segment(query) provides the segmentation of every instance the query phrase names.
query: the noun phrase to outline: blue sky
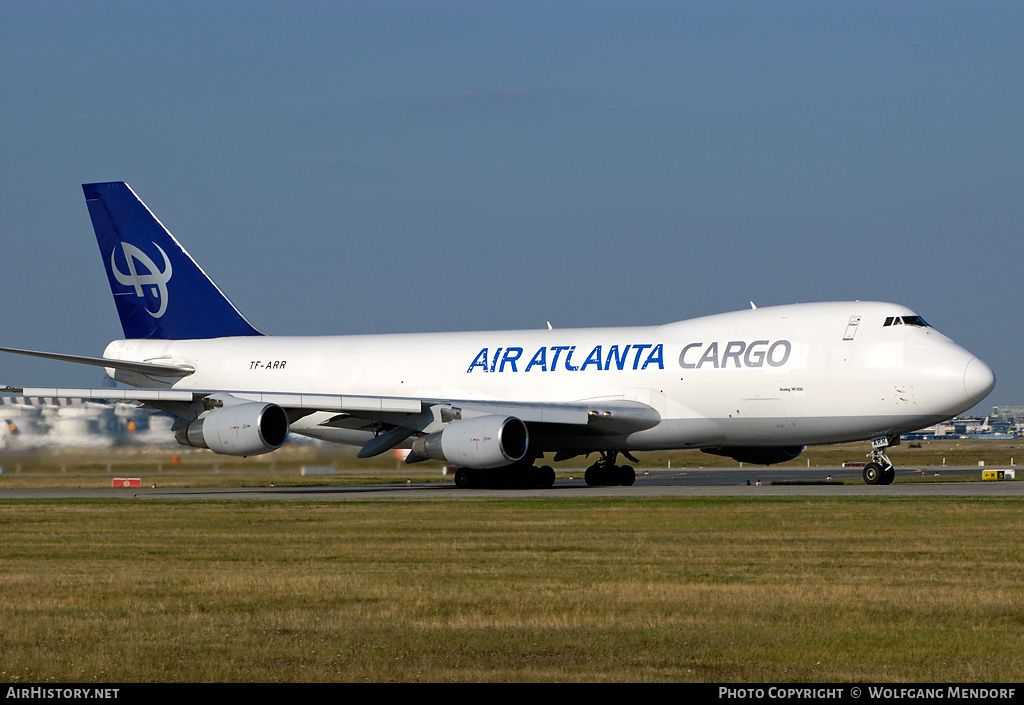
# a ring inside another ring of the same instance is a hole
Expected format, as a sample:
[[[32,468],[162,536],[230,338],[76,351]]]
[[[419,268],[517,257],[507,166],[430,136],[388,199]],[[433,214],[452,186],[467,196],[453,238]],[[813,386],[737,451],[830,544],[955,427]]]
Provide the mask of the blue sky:
[[[1024,402],[1020,356],[1024,194],[1024,4],[1007,2],[60,2],[8,0],[0,5],[0,231],[3,244],[1,344],[95,355],[121,334],[79,184],[92,181],[126,180],[256,326],[270,333],[309,334],[463,330],[654,324],[750,306],[839,299],[886,300],[907,305],[993,366],[999,383],[979,409]],[[0,384],[98,385],[97,370],[3,355]]]

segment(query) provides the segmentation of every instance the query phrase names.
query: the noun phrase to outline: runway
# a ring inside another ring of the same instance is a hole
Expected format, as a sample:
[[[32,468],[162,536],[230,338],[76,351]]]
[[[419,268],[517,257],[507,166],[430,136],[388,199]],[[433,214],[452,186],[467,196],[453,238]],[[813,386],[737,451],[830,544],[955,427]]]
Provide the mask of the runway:
[[[149,486],[126,488],[0,489],[0,499],[119,499],[158,500],[282,500],[325,501],[393,499],[416,500],[492,497],[578,498],[583,497],[861,497],[912,497],[935,496],[980,497],[1024,497],[1024,482],[1012,480],[963,482],[941,481],[942,475],[964,474],[964,468],[930,468],[923,470],[898,470],[896,483],[886,486],[870,486],[861,481],[859,468],[740,468],[727,469],[639,470],[635,484],[628,487],[587,487],[581,473],[571,479],[558,479],[551,489],[456,489],[453,481],[323,485],[204,488],[170,488]]]

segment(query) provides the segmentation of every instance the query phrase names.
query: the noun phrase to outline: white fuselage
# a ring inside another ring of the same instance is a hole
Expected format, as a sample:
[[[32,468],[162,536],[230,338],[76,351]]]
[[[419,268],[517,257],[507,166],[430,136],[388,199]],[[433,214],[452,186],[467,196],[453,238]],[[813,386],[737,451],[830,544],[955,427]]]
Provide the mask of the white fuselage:
[[[617,436],[578,435],[570,430],[537,435],[539,450],[655,449],[725,445],[782,445],[828,443],[896,435],[947,419],[973,406],[991,390],[995,380],[985,363],[926,325],[883,325],[886,318],[917,318],[904,306],[873,302],[840,302],[790,305],[738,311],[652,327],[314,337],[242,337],[201,340],[120,340],[109,344],[106,358],[193,366],[195,373],[173,383],[176,389],[351,395],[423,399],[548,403],[606,400],[637,401],[656,409],[662,420],[654,427]],[[320,426],[328,414],[320,412],[293,423],[294,432],[359,445],[372,436],[365,431]],[[116,378],[138,385],[154,383],[119,372]]]

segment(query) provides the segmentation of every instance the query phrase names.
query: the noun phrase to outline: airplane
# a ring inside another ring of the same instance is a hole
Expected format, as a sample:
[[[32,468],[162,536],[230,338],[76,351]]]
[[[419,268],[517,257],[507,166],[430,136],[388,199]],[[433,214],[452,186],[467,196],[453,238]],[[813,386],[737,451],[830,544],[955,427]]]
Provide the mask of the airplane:
[[[300,337],[267,335],[253,327],[125,182],[83,184],[83,190],[124,333],[98,357],[7,348],[2,351],[98,366],[131,389],[6,388],[26,396],[137,401],[172,414],[178,443],[238,457],[280,449],[292,433],[359,447],[360,459],[403,448],[408,463],[432,459],[455,465],[456,487],[505,486],[552,487],[556,477],[551,465],[535,465],[550,453],[554,462],[596,454],[585,474],[586,485],[632,485],[636,468],[617,464],[620,455],[637,464],[634,452],[692,448],[751,464],[769,465],[797,458],[805,446],[869,440],[872,448],[862,474],[867,484],[890,484],[896,472],[885,450],[899,443],[900,435],[948,419],[976,405],[995,387],[994,373],[984,362],[949,339],[904,305],[865,301],[823,302],[757,307],[653,326],[472,332]]]

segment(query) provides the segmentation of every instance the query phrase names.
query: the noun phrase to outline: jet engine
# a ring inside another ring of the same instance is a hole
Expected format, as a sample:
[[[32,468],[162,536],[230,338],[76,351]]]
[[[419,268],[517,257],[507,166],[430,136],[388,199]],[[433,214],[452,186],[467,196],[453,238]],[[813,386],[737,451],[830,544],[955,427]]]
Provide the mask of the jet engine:
[[[739,462],[757,465],[770,465],[788,461],[797,458],[802,452],[805,446],[759,447],[725,447],[702,449],[705,453],[729,457]]]
[[[280,447],[288,437],[289,423],[287,414],[282,407],[275,404],[252,402],[245,402],[215,409],[204,414],[194,421],[176,431],[176,438],[180,444],[200,448],[207,448],[218,453],[237,456],[246,456],[268,453]]]
[[[516,463],[525,456],[528,446],[528,433],[525,423],[517,417],[490,415],[450,422],[442,431],[432,433],[413,442],[412,449],[414,453],[434,459],[453,463],[463,467],[484,469],[502,467]]]

